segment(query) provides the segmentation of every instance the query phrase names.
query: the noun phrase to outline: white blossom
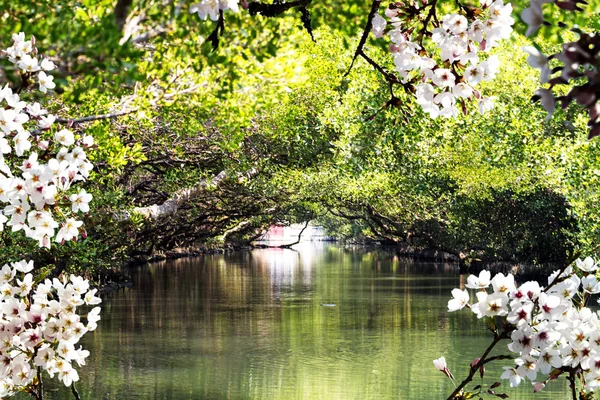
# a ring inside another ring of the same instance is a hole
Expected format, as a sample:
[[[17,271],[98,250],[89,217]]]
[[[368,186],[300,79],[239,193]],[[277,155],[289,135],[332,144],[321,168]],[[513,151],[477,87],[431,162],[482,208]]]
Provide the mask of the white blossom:
[[[569,266],[553,273],[548,278],[549,287],[543,288],[535,281],[528,281],[515,288],[514,276],[510,275],[497,274],[490,280],[491,274],[487,271],[483,271],[477,276],[472,275],[467,278],[467,288],[474,289],[478,302],[468,307],[479,318],[489,318],[498,329],[505,329],[504,335],[510,333],[511,342],[507,346],[509,351],[515,353],[514,365],[505,367],[501,378],[509,380],[512,387],[517,386],[524,380],[531,381],[536,391],[543,390],[556,372],[567,372],[571,369],[579,370],[586,376],[585,387],[587,391],[597,391],[600,383],[600,317],[598,313],[586,306],[589,296],[600,292],[600,283],[593,273],[597,268],[594,260],[588,257],[584,260],[579,259],[575,262],[577,270]],[[448,305],[449,311],[465,308],[469,300],[469,293],[465,290],[454,289]],[[584,272],[583,279],[576,275],[576,271]],[[489,292],[490,281],[493,291]]]
[[[467,291],[468,290],[453,289],[452,292],[453,299],[449,300],[448,305],[448,311],[456,311],[461,309],[467,305],[469,301],[469,295]]]
[[[56,85],[53,80],[55,78],[51,75],[47,75],[44,71],[40,71],[38,75],[39,88],[42,93],[46,93],[48,89],[53,89],[57,86]]]
[[[593,258],[588,256],[584,260],[578,259],[575,261],[577,268],[585,272],[593,272],[597,270],[598,268]]]
[[[467,282],[466,287],[473,289],[482,289],[487,288],[490,284],[491,273],[486,270],[482,270],[479,275],[480,276],[471,275],[467,278]]]
[[[539,3],[532,2],[530,6],[521,12],[521,17],[528,26],[526,36],[530,36],[537,31],[544,21],[541,6]]]
[[[378,14],[375,14],[375,15],[372,21],[372,31],[375,37],[377,38],[381,38],[384,34],[385,28],[387,24],[387,21],[382,17]]]

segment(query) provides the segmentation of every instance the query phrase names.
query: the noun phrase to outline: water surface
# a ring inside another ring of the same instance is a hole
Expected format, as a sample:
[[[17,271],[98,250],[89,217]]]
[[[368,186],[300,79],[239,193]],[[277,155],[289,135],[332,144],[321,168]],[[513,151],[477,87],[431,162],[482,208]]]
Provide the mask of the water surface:
[[[452,383],[433,367],[432,360],[444,355],[455,377],[466,377],[469,362],[480,355],[492,339],[469,311],[447,314],[446,307],[451,289],[460,285],[461,279],[454,265],[409,262],[384,251],[371,251],[327,245],[301,244],[297,250],[267,249],[192,258],[153,264],[132,270],[134,287],[104,296],[102,320],[96,332],[86,335],[83,345],[92,352],[88,364],[80,370],[79,390],[85,399],[257,399],[261,400],[328,399],[445,399],[453,389]],[[530,384],[509,392],[512,399],[567,399],[565,382],[554,382],[546,391],[533,395]],[[491,384],[500,376],[502,363],[488,370],[483,383]],[[49,393],[49,398],[69,398],[63,389]],[[509,354],[504,344],[498,353]],[[508,390],[506,380],[498,391]]]

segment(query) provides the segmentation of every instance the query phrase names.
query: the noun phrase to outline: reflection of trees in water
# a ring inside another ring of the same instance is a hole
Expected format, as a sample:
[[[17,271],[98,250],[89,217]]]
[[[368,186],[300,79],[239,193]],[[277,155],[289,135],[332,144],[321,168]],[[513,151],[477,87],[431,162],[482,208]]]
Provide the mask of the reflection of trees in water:
[[[324,246],[311,254],[276,249],[208,256],[157,263],[133,271],[134,287],[114,294],[105,300],[102,326],[91,338],[92,356],[88,370],[93,374],[81,390],[112,394],[112,398],[127,398],[128,392],[135,390],[139,398],[254,398],[292,399],[301,398],[416,398],[435,381],[440,393],[448,392],[445,380],[432,380],[431,360],[442,355],[464,359],[472,353],[474,358],[486,342],[478,321],[465,312],[448,316],[445,311],[451,288],[461,285],[457,272],[446,273],[450,266],[416,263],[411,265],[387,252]],[[326,308],[320,304],[336,304]]]
[[[289,250],[270,249],[224,255],[216,255],[158,263],[137,270],[133,275],[136,290],[125,293],[120,298],[130,317],[120,320],[122,329],[141,333],[142,329],[169,327],[194,331],[197,324],[200,330],[235,334],[236,329],[248,329],[251,323],[263,326],[280,322],[282,317],[293,318],[299,310],[305,313],[295,318],[306,319],[309,315],[306,307],[312,303],[314,318],[322,318],[321,303],[338,303],[337,309],[327,311],[327,324],[331,324],[331,314],[336,314],[338,326],[349,325],[372,329],[399,329],[414,328],[437,321],[441,330],[452,328],[429,313],[420,312],[420,307],[429,301],[428,297],[448,297],[451,286],[440,272],[446,271],[452,266],[440,264],[411,264],[385,252],[363,252],[338,248],[334,251],[321,251],[309,256]],[[286,305],[293,305],[283,316],[280,308]],[[142,321],[137,315],[151,316],[150,320]],[[418,293],[417,300],[413,299],[413,293]]]

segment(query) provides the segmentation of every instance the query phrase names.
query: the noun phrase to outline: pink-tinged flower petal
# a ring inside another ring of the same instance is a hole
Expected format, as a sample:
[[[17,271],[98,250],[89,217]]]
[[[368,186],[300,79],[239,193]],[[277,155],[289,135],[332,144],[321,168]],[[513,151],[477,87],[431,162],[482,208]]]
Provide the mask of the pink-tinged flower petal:
[[[534,384],[534,393],[535,393],[544,389],[546,385],[542,382],[538,382]]]

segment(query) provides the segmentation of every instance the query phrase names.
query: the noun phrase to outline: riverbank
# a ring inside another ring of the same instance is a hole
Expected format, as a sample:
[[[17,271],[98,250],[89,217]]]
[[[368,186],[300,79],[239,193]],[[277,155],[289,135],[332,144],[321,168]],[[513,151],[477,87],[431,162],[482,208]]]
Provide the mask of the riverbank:
[[[501,272],[505,274],[512,273],[519,281],[538,280],[543,285],[542,279],[561,266],[556,264],[533,264],[518,261],[484,260],[473,258],[467,260],[453,254],[436,249],[421,249],[402,244],[398,245],[383,245],[375,243],[369,243],[351,244],[332,241],[333,245],[343,248],[358,248],[367,252],[380,252],[389,254],[389,257],[399,257],[406,260],[421,262],[451,264],[458,274],[476,274],[485,268],[494,274]],[[264,244],[257,246],[240,245],[216,246],[203,246],[184,248],[177,248],[170,251],[157,253],[146,256],[140,256],[132,257],[121,271],[123,278],[106,286],[110,289],[116,285],[129,285],[130,280],[127,270],[132,267],[137,267],[151,263],[205,255],[226,254],[251,251],[257,249],[265,248]],[[317,244],[321,241],[312,242]]]
[[[426,262],[433,262],[456,263],[457,270],[462,274],[467,274],[471,273],[476,274],[483,270],[489,270],[492,274],[501,273],[506,274],[511,273],[520,280],[539,280],[549,275],[554,271],[560,268],[562,265],[549,263],[545,264],[534,264],[523,261],[514,260],[514,261],[486,259],[484,257],[478,258],[474,256],[470,258],[462,254],[458,256],[454,254],[436,249],[420,249],[412,247],[408,245],[401,244],[396,246],[388,246],[400,256]],[[540,281],[541,285],[546,283]]]

